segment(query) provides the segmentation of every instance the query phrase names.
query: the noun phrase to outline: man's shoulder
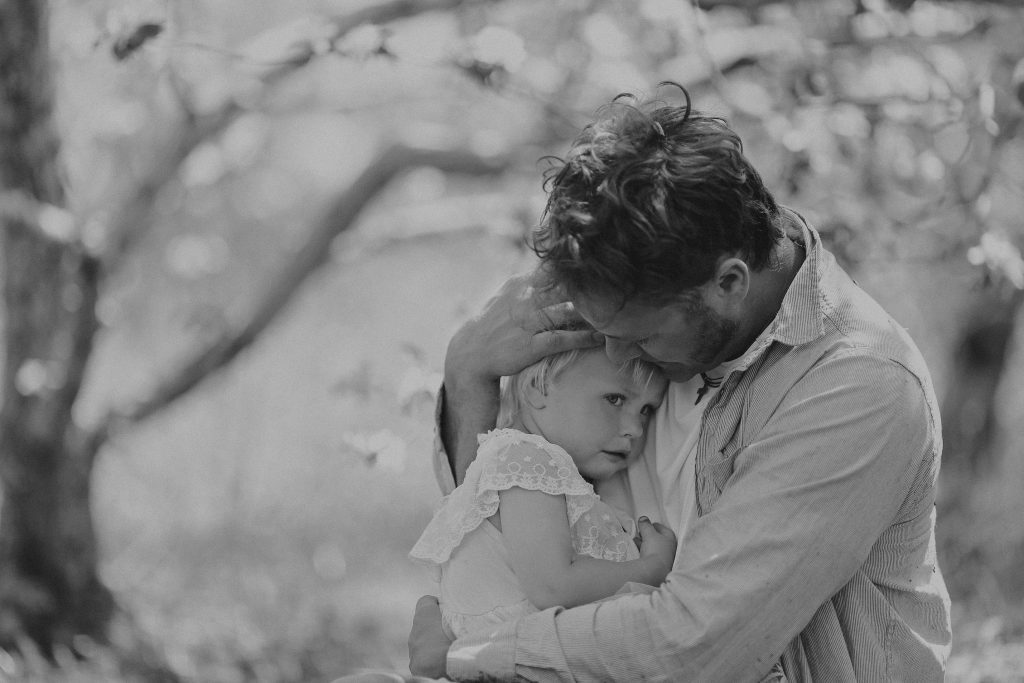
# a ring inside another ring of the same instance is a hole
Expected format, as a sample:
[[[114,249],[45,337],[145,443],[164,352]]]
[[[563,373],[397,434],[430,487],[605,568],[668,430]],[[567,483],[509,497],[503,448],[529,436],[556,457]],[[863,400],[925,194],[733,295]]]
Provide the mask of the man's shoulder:
[[[817,285],[817,304],[821,322],[820,333],[812,339],[796,345],[772,344],[763,362],[754,367],[753,375],[743,379],[748,385],[743,393],[750,417],[760,414],[763,421],[788,397],[802,396],[796,386],[818,386],[823,380],[831,386],[875,397],[874,402],[884,395],[895,401],[923,401],[936,413],[934,392],[931,379],[922,355],[908,333],[823,250]]]
[[[824,323],[824,333],[817,343],[823,361],[835,355],[873,357],[900,365],[919,379],[923,380],[928,377],[928,371],[920,352],[907,330],[896,321],[872,296],[865,291],[839,267],[835,266],[823,276],[821,286],[821,305]]]

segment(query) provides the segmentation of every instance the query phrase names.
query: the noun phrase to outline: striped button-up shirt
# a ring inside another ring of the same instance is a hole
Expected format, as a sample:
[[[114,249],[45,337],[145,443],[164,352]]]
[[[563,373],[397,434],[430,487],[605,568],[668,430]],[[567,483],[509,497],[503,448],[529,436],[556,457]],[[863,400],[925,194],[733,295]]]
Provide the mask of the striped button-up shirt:
[[[939,414],[929,375],[920,354],[904,330],[845,274],[812,228],[797,220],[807,255],[752,362],[728,376],[703,413],[695,456],[697,518],[685,536],[675,566],[663,585],[653,592],[627,594],[572,609],[553,608],[454,642],[448,654],[448,673],[457,680],[618,681],[755,681],[780,660],[790,681],[940,681],[951,643],[950,602],[936,561],[934,504],[941,449]],[[434,458],[443,491],[455,486],[440,448]]]

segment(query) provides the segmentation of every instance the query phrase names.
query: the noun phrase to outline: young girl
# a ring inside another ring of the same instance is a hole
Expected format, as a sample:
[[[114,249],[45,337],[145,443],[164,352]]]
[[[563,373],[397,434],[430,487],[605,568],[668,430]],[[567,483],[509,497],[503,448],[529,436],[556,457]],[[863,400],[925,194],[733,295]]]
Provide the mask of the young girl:
[[[665,527],[641,521],[638,551],[632,520],[624,520],[595,494],[592,484],[620,472],[641,453],[646,424],[661,401],[668,383],[656,366],[635,359],[622,366],[612,363],[601,348],[554,354],[505,381],[497,429],[480,436],[477,457],[467,470],[465,481],[446,498],[410,554],[413,559],[440,568],[440,606],[447,635],[452,638],[555,605],[570,607],[611,596],[629,581],[658,586],[670,571],[676,550],[676,537]]]

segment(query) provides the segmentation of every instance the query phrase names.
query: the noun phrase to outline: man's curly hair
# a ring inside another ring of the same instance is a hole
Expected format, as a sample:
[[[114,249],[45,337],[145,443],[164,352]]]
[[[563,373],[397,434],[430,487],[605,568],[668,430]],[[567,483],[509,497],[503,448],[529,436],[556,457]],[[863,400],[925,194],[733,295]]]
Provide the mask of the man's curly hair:
[[[691,109],[688,92],[678,86],[686,98],[686,106],[671,106],[658,101],[641,102],[631,94],[620,95],[597,112],[596,119],[579,134],[565,159],[555,159],[545,176],[545,188],[549,194],[541,224],[533,236],[533,247],[557,284],[564,286],[571,296],[586,294],[622,304],[630,300],[657,306],[674,300],[711,279],[719,256],[737,253],[755,270],[763,268],[781,234],[778,205],[742,152],[742,142],[723,120]]]

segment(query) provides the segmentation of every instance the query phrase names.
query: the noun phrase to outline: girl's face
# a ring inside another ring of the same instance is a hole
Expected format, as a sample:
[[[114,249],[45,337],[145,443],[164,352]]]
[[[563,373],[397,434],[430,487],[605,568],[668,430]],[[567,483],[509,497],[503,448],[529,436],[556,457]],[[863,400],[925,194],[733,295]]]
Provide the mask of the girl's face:
[[[544,393],[534,388],[528,388],[521,418],[526,429],[565,449],[572,458],[583,477],[591,481],[603,480],[626,468],[641,452],[645,430],[650,417],[661,403],[668,382],[659,372],[647,382],[634,380],[631,369],[620,369],[620,365],[612,362],[601,349],[584,354],[561,372]]]

